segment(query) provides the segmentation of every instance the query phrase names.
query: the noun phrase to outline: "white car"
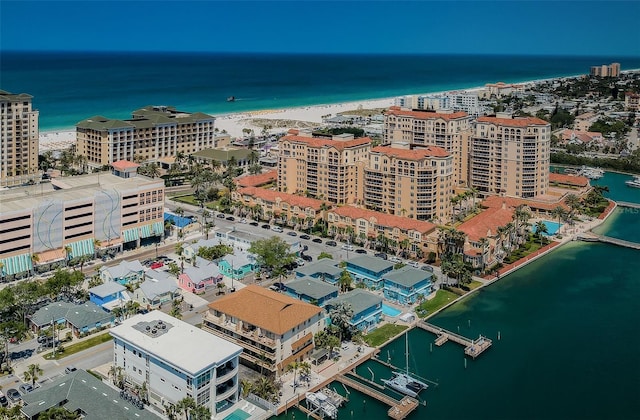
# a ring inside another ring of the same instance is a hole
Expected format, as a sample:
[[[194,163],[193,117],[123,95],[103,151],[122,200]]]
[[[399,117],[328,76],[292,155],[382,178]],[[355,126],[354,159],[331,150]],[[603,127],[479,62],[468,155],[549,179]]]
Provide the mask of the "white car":
[[[271,230],[278,233],[282,233],[283,231],[283,229],[281,227],[277,226],[273,226],[272,225]]]
[[[402,261],[401,259],[395,256],[393,256],[389,258],[389,261],[395,263],[401,263]]]
[[[295,261],[298,266],[303,266],[305,265],[305,261],[301,258],[297,258]]]
[[[412,267],[417,268],[419,268],[419,263],[415,261],[407,261],[407,264]]]
[[[348,251],[353,251],[354,249],[354,247],[353,246],[349,244],[342,245],[341,249]]]

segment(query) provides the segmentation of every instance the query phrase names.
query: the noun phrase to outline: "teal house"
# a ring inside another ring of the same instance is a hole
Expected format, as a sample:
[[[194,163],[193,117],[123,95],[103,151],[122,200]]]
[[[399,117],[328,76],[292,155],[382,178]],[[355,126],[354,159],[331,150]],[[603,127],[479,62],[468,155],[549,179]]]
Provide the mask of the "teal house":
[[[383,288],[383,276],[393,270],[393,263],[387,261],[379,258],[366,255],[358,255],[346,261],[346,269],[352,276],[356,284],[359,283],[364,283],[368,288],[378,290]]]
[[[243,251],[234,251],[237,253],[224,256],[218,263],[219,272],[223,275],[233,279],[239,280],[244,278],[249,274],[255,271],[257,267],[257,263],[254,255]]]
[[[322,307],[331,299],[338,297],[338,288],[321,280],[309,277],[300,277],[284,285],[285,289],[284,292],[291,297]]]
[[[136,284],[144,280],[144,273],[145,269],[139,261],[131,261],[123,260],[118,265],[110,267],[102,267],[100,270],[100,278],[105,282],[116,282],[123,285],[132,284]]]
[[[336,263],[329,259],[322,259],[313,263],[297,268],[295,272],[297,278],[309,277],[321,280],[332,285],[337,285],[343,269],[337,266]]]
[[[383,280],[383,291],[385,299],[396,302],[403,305],[410,305],[416,303],[420,295],[425,296],[430,294],[432,290],[432,273],[406,266],[396,270],[394,270],[384,275]]]
[[[353,311],[353,315],[350,321],[350,325],[365,333],[370,332],[376,328],[382,317],[382,306],[383,298],[365,290],[359,289],[355,289],[331,300],[326,303],[325,307],[329,313],[332,308],[341,303],[348,304]]]

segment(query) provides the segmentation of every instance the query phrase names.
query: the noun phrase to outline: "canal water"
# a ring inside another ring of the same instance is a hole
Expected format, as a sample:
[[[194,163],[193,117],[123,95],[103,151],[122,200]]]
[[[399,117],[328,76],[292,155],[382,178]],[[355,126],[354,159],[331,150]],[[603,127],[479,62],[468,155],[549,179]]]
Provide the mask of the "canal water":
[[[409,332],[409,369],[414,373],[435,383],[419,395],[427,405],[421,406],[408,419],[601,419],[605,418],[626,419],[636,418],[640,412],[640,334],[637,327],[640,316],[637,309],[640,298],[640,251],[599,243],[572,242],[508,276],[432,318],[430,322],[471,338],[481,335],[493,339],[494,345],[476,360],[466,359],[461,345],[450,342],[440,347],[433,346],[434,336],[420,329]],[[619,209],[597,232],[640,243],[640,209]],[[386,419],[388,407],[350,389],[348,406],[340,410],[339,419]],[[628,176],[608,173],[597,183],[610,186],[609,198],[640,203],[640,192],[623,185]],[[379,357],[401,369],[405,369],[405,341],[402,337],[382,348]],[[357,369],[357,374],[378,383],[392,374],[390,369],[375,361],[368,361]],[[331,387],[344,395],[345,391],[341,384],[335,382]],[[301,413],[295,415],[298,420],[307,416]]]

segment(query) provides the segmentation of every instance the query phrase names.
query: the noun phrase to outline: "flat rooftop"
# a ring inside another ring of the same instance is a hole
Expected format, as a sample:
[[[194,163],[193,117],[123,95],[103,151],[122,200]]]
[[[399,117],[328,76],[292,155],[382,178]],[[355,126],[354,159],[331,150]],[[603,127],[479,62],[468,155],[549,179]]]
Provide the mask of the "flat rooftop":
[[[9,189],[0,191],[0,213],[16,211],[37,207],[44,202],[55,200],[65,202],[79,200],[86,200],[94,196],[98,192],[104,190],[115,190],[121,192],[137,190],[141,188],[159,188],[163,186],[163,179],[154,180],[143,176],[138,176],[130,178],[121,178],[110,173],[101,173],[77,176],[54,178],[50,183],[46,183]]]
[[[139,314],[124,321],[118,326],[111,328],[110,335],[130,343],[141,350],[193,375],[213,365],[217,365],[242,352],[242,348],[215,335],[209,333],[160,311],[155,310],[145,314]],[[166,325],[166,328],[153,332],[153,325]],[[152,327],[148,332],[146,326]]]

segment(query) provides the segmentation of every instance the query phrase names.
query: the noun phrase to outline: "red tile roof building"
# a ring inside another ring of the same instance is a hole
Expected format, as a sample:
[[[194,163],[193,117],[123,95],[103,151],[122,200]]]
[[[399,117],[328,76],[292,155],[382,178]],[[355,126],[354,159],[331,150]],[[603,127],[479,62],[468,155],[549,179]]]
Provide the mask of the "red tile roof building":
[[[278,171],[275,169],[260,174],[245,176],[240,178],[236,178],[236,184],[240,187],[258,187],[277,181],[277,177]]]
[[[453,156],[443,148],[434,146],[425,146],[413,149],[387,146],[378,146],[371,150],[364,180],[364,204],[367,208],[393,215],[404,216],[421,220],[437,220],[441,223],[448,221],[451,215],[451,202],[449,198],[453,195],[454,182],[453,177]]]
[[[470,186],[475,188],[484,196],[493,194],[524,198],[530,198],[546,194],[549,186],[548,171],[549,173],[551,127],[548,122],[535,117],[511,118],[505,115],[496,117],[481,117],[477,119],[469,145],[469,176]]]
[[[295,135],[289,135],[281,138],[279,144],[278,179],[278,187],[280,191],[295,193],[299,192],[337,204],[343,204],[354,203],[358,197],[362,196],[364,168],[371,146],[371,139],[367,137],[357,138],[347,134],[333,136],[331,139],[315,137],[299,133]]]
[[[436,146],[444,149],[452,155],[454,168],[453,181],[456,185],[465,185],[467,177],[466,151],[467,145],[467,134],[470,127],[471,116],[464,112],[436,112],[425,110],[411,110],[393,106],[385,113],[383,137],[385,143],[401,143],[419,146]]]

